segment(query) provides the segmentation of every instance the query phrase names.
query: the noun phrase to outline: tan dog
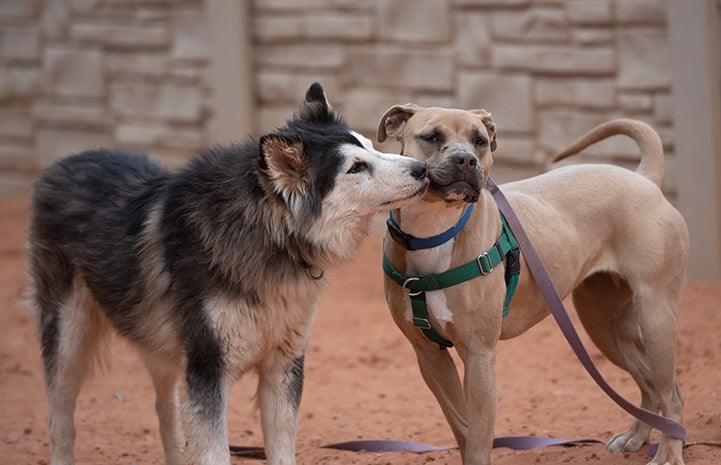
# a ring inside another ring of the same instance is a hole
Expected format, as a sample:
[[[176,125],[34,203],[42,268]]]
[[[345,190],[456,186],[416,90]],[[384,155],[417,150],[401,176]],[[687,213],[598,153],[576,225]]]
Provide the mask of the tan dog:
[[[664,167],[661,140],[653,129],[639,121],[615,120],[593,129],[556,158],[565,158],[602,139],[620,133],[635,139],[641,150],[641,162],[636,172],[609,165],[572,165],[539,176],[501,186],[546,266],[562,298],[572,293],[575,307],[591,339],[612,362],[630,372],[642,391],[642,407],[680,422],[682,418],[682,400],[675,372],[679,295],[684,281],[688,246],[687,228],[681,215],[664,197],[660,189]],[[408,293],[388,276],[385,280],[386,295],[394,320],[415,348],[423,378],[438,400],[456,438],[465,464],[490,464],[497,395],[495,360],[498,340],[519,336],[550,313],[522,258],[519,284],[507,317],[500,316],[506,290],[503,264],[487,275],[444,289],[425,293],[432,326],[441,335],[454,343],[466,369],[462,383],[448,350],[441,350],[413,325]],[[502,232],[498,208],[490,193],[483,188],[491,168],[497,130],[489,112],[482,110],[469,111],[420,107],[410,104],[390,108],[381,119],[377,136],[381,142],[391,135],[402,143],[402,154],[427,161],[431,183],[423,201],[394,211],[393,218],[405,233],[421,238],[438,235],[458,222],[469,202],[477,202],[469,220],[459,234],[443,245],[423,250],[408,251],[387,236],[383,250],[394,267],[402,273],[419,276],[442,272],[474,259],[492,246]],[[637,420],[627,432],[615,436],[606,444],[609,451],[637,451],[647,442],[651,427]],[[681,440],[664,435],[652,464],[683,464]]]

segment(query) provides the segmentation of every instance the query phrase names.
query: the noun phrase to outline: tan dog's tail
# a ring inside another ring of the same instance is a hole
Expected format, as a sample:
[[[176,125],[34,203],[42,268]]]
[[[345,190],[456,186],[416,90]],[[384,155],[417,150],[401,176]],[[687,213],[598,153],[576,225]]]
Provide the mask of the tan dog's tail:
[[[616,119],[597,126],[580,137],[554,157],[554,162],[564,159],[581,151],[587,147],[606,138],[619,134],[628,136],[636,142],[641,152],[641,160],[636,172],[642,175],[661,187],[664,173],[664,159],[662,142],[656,131],[650,126],[642,121],[627,119]]]

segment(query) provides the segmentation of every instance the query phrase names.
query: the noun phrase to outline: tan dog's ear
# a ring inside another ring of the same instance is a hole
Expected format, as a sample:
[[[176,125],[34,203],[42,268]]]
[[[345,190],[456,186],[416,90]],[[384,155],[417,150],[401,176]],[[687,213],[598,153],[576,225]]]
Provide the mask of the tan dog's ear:
[[[377,138],[380,143],[386,140],[387,136],[397,135],[407,120],[417,111],[422,107],[409,103],[404,105],[396,105],[390,108],[382,117],[380,121],[377,134]]]
[[[478,109],[476,110],[471,110],[471,113],[475,114],[480,116],[482,122],[486,128],[488,132],[490,140],[489,143],[491,151],[495,151],[497,147],[496,136],[496,125],[492,117],[491,112],[489,112],[484,109]]]

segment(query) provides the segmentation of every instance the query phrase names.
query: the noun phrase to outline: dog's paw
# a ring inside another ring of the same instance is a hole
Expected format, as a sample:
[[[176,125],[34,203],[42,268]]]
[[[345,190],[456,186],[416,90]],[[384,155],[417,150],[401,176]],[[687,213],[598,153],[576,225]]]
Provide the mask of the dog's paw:
[[[606,449],[611,452],[635,452],[641,449],[641,447],[648,441],[648,434],[638,431],[634,427],[630,431],[614,436],[606,445]]]
[[[671,439],[669,440],[662,440],[656,453],[652,461],[647,464],[649,465],[684,465],[682,454],[683,445],[681,441],[676,439]]]

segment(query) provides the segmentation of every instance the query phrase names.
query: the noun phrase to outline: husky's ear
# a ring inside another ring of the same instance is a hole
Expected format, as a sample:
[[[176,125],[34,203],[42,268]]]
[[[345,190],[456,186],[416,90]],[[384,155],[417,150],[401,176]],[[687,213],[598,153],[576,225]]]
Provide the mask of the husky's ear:
[[[304,155],[302,142],[290,140],[282,136],[272,134],[261,137],[260,144],[261,158],[258,165],[260,170],[266,177],[273,190],[281,194],[301,193],[305,192],[309,162],[308,158]]]
[[[411,103],[403,105],[396,105],[387,110],[380,121],[377,133],[377,138],[380,143],[386,140],[387,136],[395,136],[400,141],[400,131],[410,117],[418,111],[421,107]]]
[[[316,82],[311,85],[307,91],[304,102],[299,108],[295,116],[300,119],[321,122],[341,122],[340,116],[336,114],[326,97],[322,86]]]
[[[328,101],[323,88],[318,82],[314,82],[309,88],[306,93],[305,98],[305,103],[311,103],[315,102],[330,107],[330,103]]]
[[[489,144],[491,151],[495,151],[497,147],[496,136],[496,125],[492,117],[491,112],[489,112],[484,109],[477,109],[475,110],[470,110],[470,112],[479,116],[480,116],[482,122],[486,128],[488,132],[490,140]]]

